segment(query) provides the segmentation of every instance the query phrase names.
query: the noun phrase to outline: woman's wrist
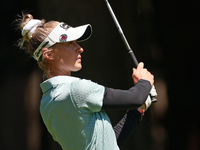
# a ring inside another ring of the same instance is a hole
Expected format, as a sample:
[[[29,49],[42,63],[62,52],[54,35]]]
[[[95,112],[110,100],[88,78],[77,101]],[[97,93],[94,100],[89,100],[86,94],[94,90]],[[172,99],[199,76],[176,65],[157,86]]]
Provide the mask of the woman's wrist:
[[[140,108],[143,106],[140,107],[137,109],[140,114],[141,114],[141,118],[140,121],[142,121],[142,117],[143,117],[145,113],[145,109],[144,108]],[[143,103],[143,105],[144,105],[144,104]]]
[[[144,116],[145,110],[140,107],[140,108],[137,109],[143,117],[143,114]]]

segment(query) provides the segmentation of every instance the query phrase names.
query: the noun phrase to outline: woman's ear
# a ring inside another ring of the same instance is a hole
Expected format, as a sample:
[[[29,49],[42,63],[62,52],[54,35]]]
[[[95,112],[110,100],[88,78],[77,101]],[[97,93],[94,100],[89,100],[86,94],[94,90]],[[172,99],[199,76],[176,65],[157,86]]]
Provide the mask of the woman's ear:
[[[53,55],[52,51],[51,51],[47,48],[43,48],[42,51],[43,56],[47,59],[49,60],[53,60]]]

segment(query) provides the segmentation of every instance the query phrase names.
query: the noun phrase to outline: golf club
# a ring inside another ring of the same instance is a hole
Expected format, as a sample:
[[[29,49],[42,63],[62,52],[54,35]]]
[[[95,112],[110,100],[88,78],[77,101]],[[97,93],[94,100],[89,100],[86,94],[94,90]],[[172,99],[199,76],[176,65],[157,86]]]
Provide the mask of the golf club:
[[[128,51],[128,52],[130,55],[134,63],[135,67],[139,66],[138,65],[138,62],[136,58],[134,53],[133,52],[133,51],[129,45],[129,44],[125,36],[119,23],[108,1],[109,0],[105,0],[107,6],[112,18],[113,18],[115,24],[119,32],[126,47]],[[154,92],[150,92],[149,97],[150,95],[151,99],[152,103],[158,102],[157,101],[157,100],[153,93]],[[154,90],[150,90],[152,91],[156,91],[155,90],[155,87],[153,84],[152,89],[154,89]]]

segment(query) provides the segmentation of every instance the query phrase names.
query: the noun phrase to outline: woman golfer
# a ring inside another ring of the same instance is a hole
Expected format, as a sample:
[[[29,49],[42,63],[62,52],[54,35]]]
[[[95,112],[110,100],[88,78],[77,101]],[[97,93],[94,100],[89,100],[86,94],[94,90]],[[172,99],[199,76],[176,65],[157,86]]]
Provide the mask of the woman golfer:
[[[71,76],[71,72],[79,71],[82,67],[81,63],[83,48],[79,46],[79,42],[86,40],[91,36],[92,30],[91,26],[89,24],[77,27],[72,27],[66,24],[66,23],[54,21],[46,22],[42,20],[33,19],[32,15],[27,14],[22,16],[19,26],[22,32],[23,37],[20,43],[20,47],[25,49],[38,63],[39,67],[43,70],[47,80],[40,84],[43,94],[40,107],[40,112],[45,125],[55,141],[59,143],[64,150],[118,150],[122,144],[126,141],[135,125],[138,124],[145,110],[150,106],[151,102],[150,98],[147,98],[152,86],[154,82],[154,76],[146,69],[144,69],[144,63],[139,63],[137,69],[133,69],[132,77],[135,85],[128,90],[122,90],[109,88],[93,82],[92,81]],[[113,128],[109,118],[103,108],[122,109],[127,109],[127,112],[118,124]]]

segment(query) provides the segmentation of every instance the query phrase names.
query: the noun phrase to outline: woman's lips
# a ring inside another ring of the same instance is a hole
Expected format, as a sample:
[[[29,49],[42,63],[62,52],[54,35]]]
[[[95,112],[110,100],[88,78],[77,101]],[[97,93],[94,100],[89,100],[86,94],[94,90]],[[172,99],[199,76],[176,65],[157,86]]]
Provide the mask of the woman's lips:
[[[81,62],[81,58],[80,54],[77,58],[78,59],[76,60]]]

